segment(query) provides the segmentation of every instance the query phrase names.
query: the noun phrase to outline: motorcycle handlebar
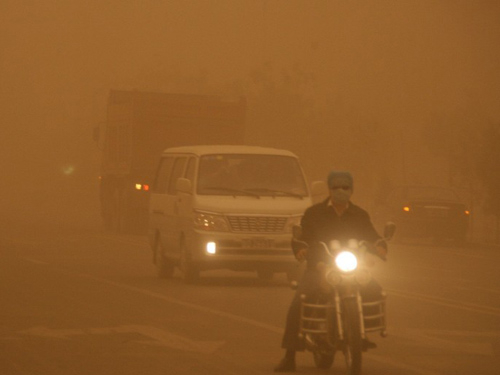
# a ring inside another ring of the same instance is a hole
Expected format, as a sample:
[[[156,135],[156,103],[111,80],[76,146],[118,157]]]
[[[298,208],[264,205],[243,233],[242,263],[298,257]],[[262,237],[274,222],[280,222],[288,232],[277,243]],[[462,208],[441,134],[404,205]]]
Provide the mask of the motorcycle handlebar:
[[[371,244],[370,242],[362,240],[358,244],[358,249],[362,255],[363,255],[369,252],[377,256],[384,261],[387,261],[387,256],[378,254],[375,250],[375,246],[379,241],[383,241],[385,240],[380,240],[375,243],[375,244]],[[319,245],[321,245],[327,254],[333,257],[335,256],[335,251],[330,249],[326,244],[325,242],[318,242]]]

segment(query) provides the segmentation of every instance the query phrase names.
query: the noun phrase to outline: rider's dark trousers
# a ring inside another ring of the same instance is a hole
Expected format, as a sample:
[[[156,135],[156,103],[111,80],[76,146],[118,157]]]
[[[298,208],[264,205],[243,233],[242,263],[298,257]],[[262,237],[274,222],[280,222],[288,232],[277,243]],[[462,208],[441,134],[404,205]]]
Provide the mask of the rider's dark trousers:
[[[317,271],[307,269],[303,275],[290,306],[288,311],[285,330],[282,341],[282,348],[289,350],[302,351],[305,349],[303,340],[300,340],[298,336],[300,325],[300,316],[301,294],[312,295],[319,291],[320,275]],[[376,301],[381,299],[381,294],[382,290],[379,284],[373,279],[372,279],[370,283],[360,290],[363,301]]]

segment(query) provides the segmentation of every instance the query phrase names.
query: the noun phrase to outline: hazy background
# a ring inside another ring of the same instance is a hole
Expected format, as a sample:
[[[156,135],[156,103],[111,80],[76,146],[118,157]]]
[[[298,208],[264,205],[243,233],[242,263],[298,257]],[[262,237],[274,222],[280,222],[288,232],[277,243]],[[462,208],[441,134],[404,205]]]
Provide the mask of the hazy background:
[[[291,149],[299,155],[310,180],[323,179],[331,168],[351,170],[355,178],[355,200],[370,208],[374,197],[393,183],[423,183],[454,186],[469,200],[471,181],[459,175],[455,162],[468,153],[469,131],[500,122],[500,1],[393,0],[352,1],[346,0],[194,0],[190,1],[56,0],[0,0],[0,172],[0,210],[10,215],[32,215],[38,213],[50,220],[56,215],[93,215],[97,208],[97,178],[99,174],[99,151],[92,139],[92,128],[105,120],[106,97],[110,89],[135,89],[149,91],[246,95],[249,105],[247,143]]]

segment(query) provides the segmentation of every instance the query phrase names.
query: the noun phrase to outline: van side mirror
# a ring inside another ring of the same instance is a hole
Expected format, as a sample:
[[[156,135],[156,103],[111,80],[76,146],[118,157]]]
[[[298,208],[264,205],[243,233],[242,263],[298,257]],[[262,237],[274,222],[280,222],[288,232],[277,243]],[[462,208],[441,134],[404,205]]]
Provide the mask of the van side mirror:
[[[185,178],[178,178],[175,185],[177,192],[181,192],[191,194],[192,192],[192,185],[190,180]]]
[[[384,231],[384,237],[386,240],[390,240],[394,236],[396,229],[396,225],[392,222],[388,222],[385,224]]]
[[[328,189],[325,181],[315,181],[311,183],[311,195],[313,203],[316,203],[320,201],[325,198],[328,194]]]

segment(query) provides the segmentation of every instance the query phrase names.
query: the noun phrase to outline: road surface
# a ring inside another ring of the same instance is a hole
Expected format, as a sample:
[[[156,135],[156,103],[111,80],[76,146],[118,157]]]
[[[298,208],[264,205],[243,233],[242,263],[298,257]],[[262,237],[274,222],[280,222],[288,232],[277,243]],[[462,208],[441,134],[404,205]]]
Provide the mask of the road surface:
[[[293,295],[284,275],[278,275],[270,282],[262,282],[253,274],[228,271],[203,272],[199,285],[185,285],[177,270],[172,280],[163,280],[156,277],[147,240],[141,235],[112,235],[104,232],[97,221],[82,223],[78,220],[26,222],[20,219],[2,219],[0,233],[0,375],[42,375],[215,374],[270,374],[284,353],[280,347],[287,308]],[[379,346],[363,357],[363,375],[396,375],[405,374],[428,375],[497,375],[500,370],[500,248],[478,244],[459,247],[449,245],[438,247],[422,241],[418,243],[392,243],[387,263],[379,262],[375,268],[375,275],[388,293],[388,337],[370,336]],[[297,357],[297,373],[310,374],[326,373],[315,368],[310,353],[299,353]],[[339,354],[329,374],[344,374],[343,357]]]

